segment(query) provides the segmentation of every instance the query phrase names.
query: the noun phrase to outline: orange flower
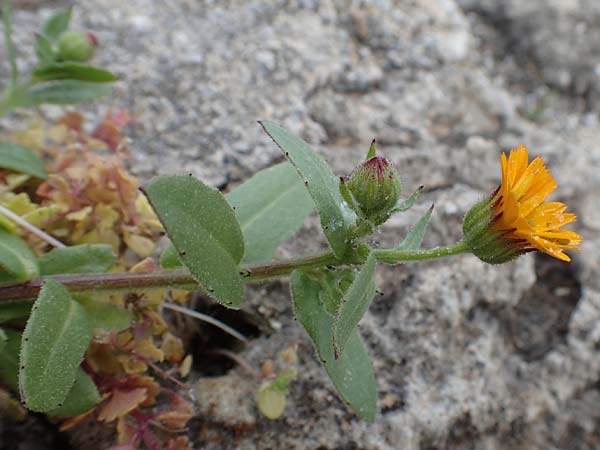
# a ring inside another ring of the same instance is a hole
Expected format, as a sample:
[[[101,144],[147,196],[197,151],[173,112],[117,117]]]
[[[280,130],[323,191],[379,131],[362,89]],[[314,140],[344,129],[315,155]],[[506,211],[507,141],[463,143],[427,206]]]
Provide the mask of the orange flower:
[[[543,203],[558,185],[545,166],[542,157],[537,157],[528,165],[528,152],[526,147],[522,145],[517,149],[512,149],[508,157],[503,153],[501,158],[502,168],[502,183],[495,193],[487,200],[477,205],[468,213],[463,226],[465,241],[472,251],[484,261],[492,263],[502,263],[528,251],[538,250],[563,261],[570,261],[570,257],[563,250],[579,250],[578,246],[582,241],[581,236],[573,231],[560,228],[576,219],[575,214],[565,213],[567,206],[559,202]]]

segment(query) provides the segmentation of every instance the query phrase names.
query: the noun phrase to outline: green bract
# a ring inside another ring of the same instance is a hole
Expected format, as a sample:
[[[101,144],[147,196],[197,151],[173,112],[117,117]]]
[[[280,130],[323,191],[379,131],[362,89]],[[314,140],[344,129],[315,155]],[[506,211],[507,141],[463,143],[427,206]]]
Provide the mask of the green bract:
[[[376,226],[386,221],[389,217],[391,212],[396,205],[400,197],[401,189],[400,179],[395,168],[384,158],[380,156],[374,156],[363,163],[355,169],[348,179],[347,184],[349,190],[358,206],[365,217],[371,221]]]

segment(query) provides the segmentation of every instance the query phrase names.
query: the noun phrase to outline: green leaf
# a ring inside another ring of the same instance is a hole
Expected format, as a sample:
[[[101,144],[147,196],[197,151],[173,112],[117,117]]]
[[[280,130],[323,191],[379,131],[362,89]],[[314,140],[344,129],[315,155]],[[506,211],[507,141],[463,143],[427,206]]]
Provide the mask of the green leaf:
[[[343,257],[351,247],[351,231],[356,221],[356,215],[340,194],[338,186],[338,180],[333,174],[324,160],[311,149],[304,141],[293,135],[280,126],[272,122],[260,122],[266,132],[282,150],[286,156],[295,167],[302,178],[318,210],[324,232],[336,256]]]
[[[5,271],[0,267],[0,286],[19,283],[19,281],[14,275]]]
[[[241,305],[244,287],[243,279],[240,275],[239,263],[244,253],[244,244],[242,232],[232,209],[220,192],[205,185],[191,176],[163,176],[153,179],[144,191],[177,251],[181,260],[190,271],[195,280],[217,301],[229,307],[237,307]]]
[[[3,329],[1,327],[0,329],[0,353],[2,352],[5,346],[7,341],[7,337]]]
[[[33,87],[24,93],[18,96],[15,100],[15,107],[30,107],[42,104],[77,104],[101,97],[110,95],[112,91],[111,86],[105,84],[93,83],[75,80],[60,80]]]
[[[49,39],[53,41],[58,39],[62,33],[67,30],[70,22],[72,11],[72,7],[68,7],[68,8],[60,10],[51,15],[48,19],[43,26],[42,33]]]
[[[334,353],[337,358],[342,355],[347,344],[357,329],[357,325],[368,308],[376,291],[376,287],[373,278],[376,265],[376,258],[373,252],[370,252],[365,263],[358,272],[354,278],[354,280],[343,295],[338,311],[335,317],[333,331],[333,339]]]
[[[244,263],[256,263],[270,260],[276,248],[300,228],[309,212],[314,208],[313,202],[293,166],[288,163],[283,163],[259,172],[226,196],[230,204],[234,209],[244,236],[245,246]]]
[[[26,318],[30,313],[34,301],[19,301],[6,301],[0,302],[0,323],[2,323],[17,319]]]
[[[39,259],[40,273],[42,276],[62,274],[72,274],[103,273],[108,271],[116,264],[117,260],[110,245],[102,244],[86,244],[77,246],[56,248],[47,253],[43,254]]]
[[[370,360],[361,338],[355,329],[346,345],[345,352],[336,360],[333,353],[332,337],[333,320],[319,301],[319,293],[321,289],[319,283],[306,274],[299,271],[294,271],[291,278],[291,286],[296,317],[303,326],[313,341],[318,355],[324,367],[335,386],[341,398],[362,418],[368,420],[374,420],[376,413],[377,389],[376,382]]]
[[[95,329],[108,330],[106,331],[114,330],[118,331],[126,328],[130,325],[133,318],[132,314],[127,310],[119,307],[115,305],[94,300],[88,296],[82,295],[78,295],[76,299],[84,308],[88,316],[93,322],[93,328]]]
[[[95,406],[100,400],[100,395],[95,384],[89,375],[79,368],[76,374],[75,380],[73,385],[64,401],[60,407],[47,411],[48,416],[71,417],[81,414]]]
[[[51,42],[46,36],[42,34],[36,33],[35,38],[35,51],[38,61],[40,65],[46,65],[51,63],[55,61],[55,53]]]
[[[25,242],[18,237],[0,228],[0,268],[14,278],[10,281],[26,281],[39,275],[39,268],[35,257]]]
[[[66,287],[53,279],[47,279],[42,287],[39,295],[33,306],[31,315],[24,331],[20,362],[19,379],[20,390],[27,407],[33,411],[46,412],[61,406],[73,385],[85,352],[92,338],[93,324],[82,305],[72,299]]]
[[[76,62],[56,62],[34,69],[33,75],[37,81],[74,80],[85,81],[95,83],[100,83],[113,82],[117,80],[116,76],[110,72],[100,68]]]
[[[17,331],[8,328],[3,331],[6,337],[6,342],[4,347],[0,352],[0,383],[10,386],[14,391],[18,391],[18,382],[19,356],[21,345],[21,333]]]
[[[8,169],[13,171],[30,175],[43,179],[47,179],[47,174],[42,160],[29,148],[10,142],[0,142],[0,168]]]
[[[160,260],[160,264],[163,269],[167,270],[171,270],[179,268],[184,267],[184,265],[179,258],[176,250],[172,243],[169,243],[161,255]]]
[[[432,205],[427,211],[419,220],[409,231],[404,239],[397,248],[399,250],[415,250],[419,249],[422,243],[426,229],[430,219],[434,206]]]
[[[392,213],[401,212],[407,211],[409,209],[415,204],[420,194],[424,188],[424,186],[421,186],[415,190],[405,201],[396,207],[391,211]]]
[[[343,295],[354,280],[355,272],[352,268],[337,268],[339,269],[313,272],[310,273],[311,278],[319,283],[321,287],[319,294],[319,298],[321,303],[330,315],[335,316],[340,306]]]

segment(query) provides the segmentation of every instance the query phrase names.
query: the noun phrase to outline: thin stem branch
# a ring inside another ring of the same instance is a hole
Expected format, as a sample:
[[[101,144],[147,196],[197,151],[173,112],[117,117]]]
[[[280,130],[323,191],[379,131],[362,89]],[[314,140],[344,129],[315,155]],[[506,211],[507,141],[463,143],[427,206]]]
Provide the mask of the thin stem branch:
[[[409,261],[420,261],[440,258],[452,256],[470,251],[464,242],[461,241],[454,245],[446,247],[440,247],[424,250],[412,250],[412,251],[388,249],[374,250],[374,252],[379,262],[390,264],[396,264]]]
[[[158,289],[186,289],[194,291],[202,289],[186,268],[181,270],[161,271],[146,273],[118,273],[51,276],[56,281],[60,282],[73,292],[91,291],[96,292],[128,292]],[[338,259],[331,251],[316,255],[279,262],[272,262],[246,266],[241,269],[240,273],[247,282],[257,282],[275,278],[280,278],[288,276],[295,270],[302,269],[306,270],[329,266],[334,267],[348,265],[354,265],[363,263],[364,259],[357,256],[346,259]],[[463,241],[453,246],[423,250],[401,250],[389,249],[373,250],[378,261],[387,264],[394,264],[411,261],[421,261],[457,255],[469,251]],[[0,301],[32,299],[38,295],[45,278],[38,278],[24,283],[0,287]]]
[[[164,302],[160,305],[164,308],[179,312],[181,313],[205,322],[219,328],[228,334],[243,342],[247,344],[248,340],[240,333],[231,327],[224,323],[210,316],[188,308],[186,308],[172,303]]]
[[[42,230],[34,226],[18,215],[14,213],[5,207],[0,204],[0,212],[9,218],[20,226],[48,243],[53,246],[57,248],[65,247],[65,244],[59,241]]]

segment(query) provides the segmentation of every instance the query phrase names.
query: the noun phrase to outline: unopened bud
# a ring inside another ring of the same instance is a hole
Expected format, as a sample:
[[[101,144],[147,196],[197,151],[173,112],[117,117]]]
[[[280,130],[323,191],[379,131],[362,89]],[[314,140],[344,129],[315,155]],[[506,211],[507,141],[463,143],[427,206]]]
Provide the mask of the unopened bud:
[[[97,38],[91,33],[86,33],[78,31],[67,31],[61,35],[58,44],[58,54],[59,58],[65,61],[85,62],[90,60],[93,56],[97,42]]]
[[[354,170],[350,176],[346,184],[358,206],[366,217],[372,221],[374,225],[379,225],[389,218],[390,212],[396,205],[400,196],[401,190],[401,184],[400,179],[396,170],[385,157],[378,156],[372,156]],[[368,155],[374,154],[374,144]]]

